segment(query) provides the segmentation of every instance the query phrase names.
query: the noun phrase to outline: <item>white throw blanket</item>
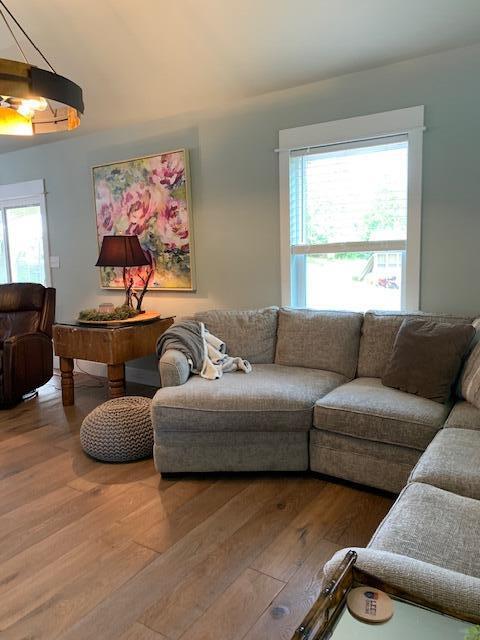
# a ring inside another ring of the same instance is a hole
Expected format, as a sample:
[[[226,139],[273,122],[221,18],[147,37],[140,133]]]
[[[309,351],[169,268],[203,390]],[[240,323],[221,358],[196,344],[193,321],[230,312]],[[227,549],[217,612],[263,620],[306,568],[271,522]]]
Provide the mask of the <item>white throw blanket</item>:
[[[203,323],[200,323],[201,327],[202,338],[204,342],[204,359],[202,368],[199,373],[201,377],[211,380],[217,379],[222,377],[223,373],[231,372],[239,370],[249,374],[252,370],[252,366],[248,361],[240,357],[232,357],[226,354],[226,346],[224,342],[209,332]]]

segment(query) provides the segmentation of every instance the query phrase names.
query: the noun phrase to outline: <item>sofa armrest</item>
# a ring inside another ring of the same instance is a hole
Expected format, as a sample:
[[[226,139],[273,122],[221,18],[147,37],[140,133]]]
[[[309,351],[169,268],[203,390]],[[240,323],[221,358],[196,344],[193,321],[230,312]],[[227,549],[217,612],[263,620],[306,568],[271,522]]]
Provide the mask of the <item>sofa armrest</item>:
[[[161,383],[161,387],[179,386],[185,384],[190,375],[190,366],[186,356],[181,352],[175,349],[168,349],[162,356],[159,361],[159,370]]]
[[[4,400],[8,402],[18,399],[23,395],[45,384],[53,376],[53,350],[51,337],[43,333],[38,332],[12,336],[3,342],[3,378]]]
[[[480,621],[478,605],[480,601],[480,579],[412,558],[398,554],[370,548],[352,548],[358,554],[356,565],[362,571],[416,598],[433,607],[442,607],[445,611],[462,618]],[[323,587],[329,582],[348,550],[344,549],[337,552],[324,567]]]

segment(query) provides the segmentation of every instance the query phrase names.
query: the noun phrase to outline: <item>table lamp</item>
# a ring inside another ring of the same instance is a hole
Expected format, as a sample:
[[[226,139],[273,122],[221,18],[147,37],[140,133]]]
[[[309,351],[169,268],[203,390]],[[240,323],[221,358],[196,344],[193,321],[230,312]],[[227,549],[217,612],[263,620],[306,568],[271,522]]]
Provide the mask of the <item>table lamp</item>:
[[[121,267],[123,270],[123,281],[125,289],[125,299],[124,306],[133,307],[132,298],[135,298],[137,302],[137,311],[141,313],[141,304],[151,276],[153,272],[152,262],[151,257],[146,254],[140,244],[137,235],[108,235],[103,237],[102,243],[99,256],[95,266],[102,267]],[[133,278],[127,269],[131,267],[148,266],[149,264],[150,268],[146,278],[141,277],[144,284],[142,292],[138,294],[133,291]]]

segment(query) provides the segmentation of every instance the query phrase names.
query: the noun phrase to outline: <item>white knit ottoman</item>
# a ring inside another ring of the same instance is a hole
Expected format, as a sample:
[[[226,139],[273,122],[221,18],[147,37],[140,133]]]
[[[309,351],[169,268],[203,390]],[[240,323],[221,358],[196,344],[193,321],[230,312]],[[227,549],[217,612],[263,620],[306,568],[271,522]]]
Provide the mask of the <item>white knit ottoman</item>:
[[[80,431],[80,440],[82,447],[87,454],[96,459],[108,462],[126,462],[153,456],[153,431],[150,412],[151,404],[151,399],[137,396],[127,396],[110,400],[97,407],[84,418]]]

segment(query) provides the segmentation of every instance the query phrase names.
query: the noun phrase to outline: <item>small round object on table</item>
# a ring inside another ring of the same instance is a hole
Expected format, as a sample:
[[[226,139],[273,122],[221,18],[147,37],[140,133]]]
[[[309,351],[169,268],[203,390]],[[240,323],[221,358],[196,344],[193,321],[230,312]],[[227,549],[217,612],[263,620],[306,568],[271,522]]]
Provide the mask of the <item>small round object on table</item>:
[[[348,593],[347,600],[347,606],[351,614],[362,621],[372,623],[382,623],[387,621],[393,616],[394,610],[393,600],[384,592],[368,586],[360,586],[353,589]]]
[[[153,430],[150,411],[151,407],[151,399],[138,396],[127,396],[119,398],[112,399],[97,407],[84,418],[80,431],[80,441],[83,449],[87,454],[96,459],[107,462],[126,462],[151,457],[153,453]]]

